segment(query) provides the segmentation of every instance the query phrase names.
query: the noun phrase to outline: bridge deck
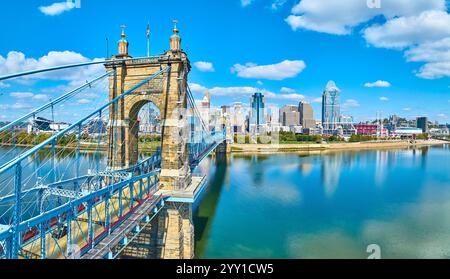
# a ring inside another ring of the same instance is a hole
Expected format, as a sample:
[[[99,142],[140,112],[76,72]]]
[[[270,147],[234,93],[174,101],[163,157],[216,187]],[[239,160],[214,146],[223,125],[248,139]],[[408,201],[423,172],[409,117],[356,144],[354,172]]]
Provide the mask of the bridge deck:
[[[127,241],[127,235],[137,228],[141,222],[146,221],[147,223],[157,214],[158,210],[153,210],[157,208],[163,198],[159,195],[155,195],[144,201],[140,207],[134,212],[130,214],[128,218],[109,235],[96,245],[94,248],[90,249],[90,251],[80,258],[85,259],[102,259],[112,251],[112,249],[124,241]]]
[[[183,190],[166,190],[160,189],[157,194],[162,196],[169,202],[177,202],[190,203],[194,203],[197,198],[203,190],[206,184],[206,176],[193,176],[191,184],[187,188]]]

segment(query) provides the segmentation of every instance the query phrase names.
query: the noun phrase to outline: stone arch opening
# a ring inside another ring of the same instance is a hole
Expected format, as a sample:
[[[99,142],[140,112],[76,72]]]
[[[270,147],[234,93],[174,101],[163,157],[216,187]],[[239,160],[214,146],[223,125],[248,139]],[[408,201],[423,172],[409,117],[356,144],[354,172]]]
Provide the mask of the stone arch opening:
[[[129,124],[129,132],[128,139],[129,143],[130,165],[135,164],[141,160],[149,157],[157,151],[161,149],[162,127],[162,117],[161,110],[157,104],[151,100],[140,100],[134,103],[131,107],[128,114]]]

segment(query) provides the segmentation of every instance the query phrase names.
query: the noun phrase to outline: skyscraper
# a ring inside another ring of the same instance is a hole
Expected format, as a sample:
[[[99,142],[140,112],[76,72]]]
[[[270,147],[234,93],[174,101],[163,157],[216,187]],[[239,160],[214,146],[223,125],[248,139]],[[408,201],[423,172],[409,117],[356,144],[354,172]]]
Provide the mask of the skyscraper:
[[[428,131],[428,118],[426,117],[418,117],[417,120],[417,126],[416,124],[417,128],[418,128],[422,129],[423,133],[427,133]]]
[[[204,97],[200,103],[199,109],[201,118],[205,124],[205,125],[209,126],[210,124],[210,107],[211,109],[210,100],[210,95],[208,90],[206,90],[204,94]]]
[[[322,125],[324,130],[324,134],[333,135],[337,129],[339,125],[340,117],[340,91],[337,87],[334,81],[329,81],[323,93],[322,100]]]
[[[299,126],[300,124],[300,114],[298,111],[298,107],[294,105],[289,105],[282,107],[280,110],[280,122],[282,126],[288,127],[295,126]]]
[[[251,96],[250,101],[250,107],[249,124],[258,126],[266,124],[265,123],[265,98],[263,94],[258,92]]]
[[[298,110],[300,114],[300,125],[305,129],[315,128],[315,123],[313,109],[311,105],[307,103],[303,102],[300,102],[299,105]]]

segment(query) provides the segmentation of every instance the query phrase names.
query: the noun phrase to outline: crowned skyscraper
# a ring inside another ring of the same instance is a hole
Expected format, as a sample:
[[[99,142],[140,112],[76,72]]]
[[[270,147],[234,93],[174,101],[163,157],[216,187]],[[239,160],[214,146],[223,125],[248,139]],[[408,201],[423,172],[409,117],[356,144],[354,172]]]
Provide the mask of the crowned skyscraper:
[[[334,81],[329,81],[323,93],[322,100],[322,123],[324,134],[329,135],[334,135],[339,125],[341,115],[340,110],[340,90],[336,85]]]

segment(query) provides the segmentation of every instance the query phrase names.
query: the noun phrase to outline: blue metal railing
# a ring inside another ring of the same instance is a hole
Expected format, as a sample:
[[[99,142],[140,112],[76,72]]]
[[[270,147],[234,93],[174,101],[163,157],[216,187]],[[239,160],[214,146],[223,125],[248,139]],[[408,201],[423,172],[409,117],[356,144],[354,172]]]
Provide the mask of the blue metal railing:
[[[112,100],[87,116],[55,135],[15,158],[0,168],[0,175],[10,170],[14,170],[14,198],[11,199],[14,201],[14,210],[12,224],[10,225],[11,229],[7,232],[11,235],[11,258],[18,258],[18,252],[20,249],[20,232],[24,230],[24,226],[35,226],[40,222],[49,221],[49,213],[54,214],[60,214],[60,210],[67,209],[67,204],[26,221],[26,225],[21,222],[21,202],[23,194],[22,179],[22,161],[34,154],[38,152],[42,149],[51,144],[52,148],[52,168],[54,173],[55,159],[55,155],[56,141],[65,135],[75,130],[80,130],[81,125],[90,118],[98,115],[101,119],[102,111],[116,103],[121,99],[130,94],[138,88],[154,79],[160,75],[170,70],[170,67],[163,69],[134,86],[126,92]],[[103,189],[86,196],[92,198],[104,194],[105,189]],[[128,183],[131,183],[140,177],[132,177]],[[55,176],[53,173],[53,182],[56,183]],[[86,197],[83,197],[81,202],[85,201]],[[69,203],[73,205],[73,200]],[[97,163],[97,171],[99,171]],[[80,201],[76,200],[78,204]],[[123,183],[119,183],[121,186]]]

